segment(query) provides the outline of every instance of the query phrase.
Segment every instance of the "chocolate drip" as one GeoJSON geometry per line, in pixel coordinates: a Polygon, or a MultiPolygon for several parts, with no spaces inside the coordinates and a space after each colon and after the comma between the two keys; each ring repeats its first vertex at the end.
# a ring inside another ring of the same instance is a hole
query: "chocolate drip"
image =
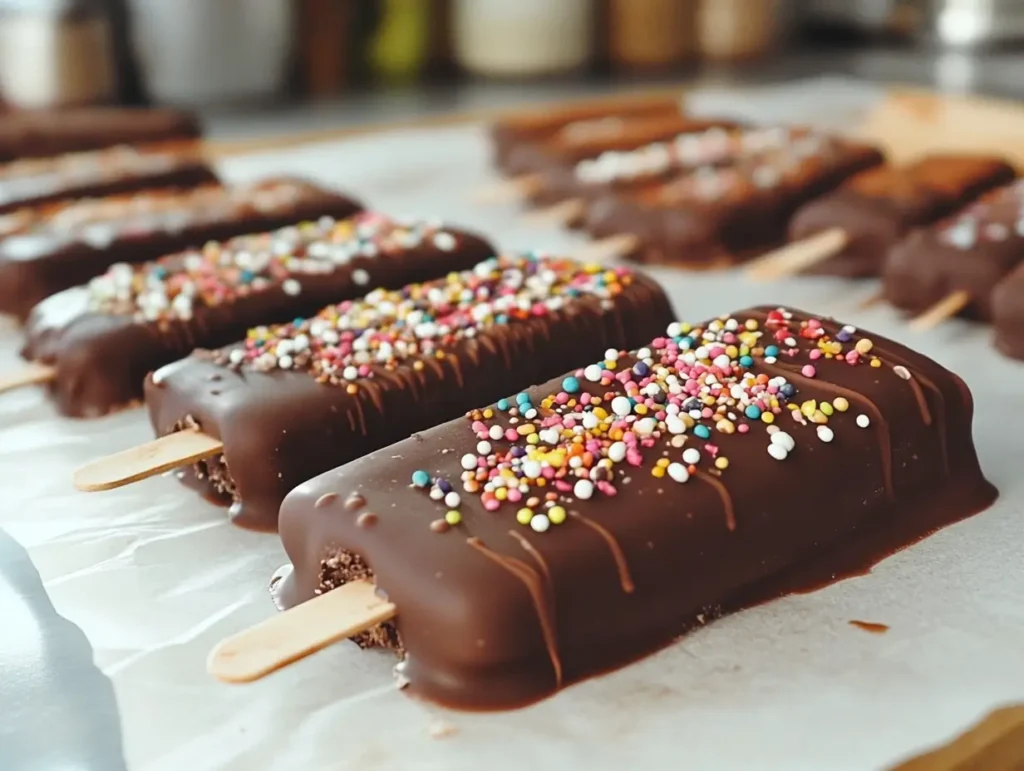
{"type": "Polygon", "coordinates": [[[623,550],[615,537],[610,531],[591,519],[584,516],[577,510],[570,510],[568,514],[576,520],[592,529],[605,541],[614,560],[622,591],[628,594],[632,593],[635,587],[630,574],[628,561],[623,550]]]}
{"type": "Polygon", "coordinates": [[[562,666],[558,650],[554,620],[546,597],[545,582],[535,570],[520,560],[502,555],[490,549],[477,537],[470,537],[465,540],[468,545],[499,565],[524,584],[531,597],[543,635],[548,655],[556,681],[560,687],[562,680],[562,666]]]}
{"type": "Polygon", "coordinates": [[[705,471],[698,469],[695,475],[698,479],[714,488],[722,502],[726,526],[729,531],[734,531],[737,525],[733,501],[730,493],[722,481],[711,474],[705,471]]]}

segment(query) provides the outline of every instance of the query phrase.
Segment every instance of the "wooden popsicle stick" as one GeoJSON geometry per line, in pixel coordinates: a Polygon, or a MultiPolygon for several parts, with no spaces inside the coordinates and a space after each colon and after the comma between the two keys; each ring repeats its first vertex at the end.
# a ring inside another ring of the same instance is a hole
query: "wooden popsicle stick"
{"type": "Polygon", "coordinates": [[[221,442],[197,430],[183,430],[94,461],[78,469],[74,474],[73,480],[76,488],[83,491],[102,491],[124,486],[215,455],[222,451],[223,446],[221,442]]]}
{"type": "Polygon", "coordinates": [[[594,242],[577,251],[575,255],[576,259],[584,261],[598,261],[608,259],[624,257],[638,248],[640,244],[640,239],[632,234],[624,233],[607,237],[594,242]]]}
{"type": "Polygon", "coordinates": [[[53,380],[57,374],[54,367],[37,362],[31,362],[21,370],[10,375],[0,376],[0,393],[10,391],[31,385],[44,383],[53,380]]]}
{"type": "Polygon", "coordinates": [[[567,199],[549,207],[531,212],[525,215],[524,220],[538,224],[554,224],[567,225],[581,218],[586,212],[586,202],[580,198],[567,199]]]}
{"type": "Polygon", "coordinates": [[[848,240],[848,234],[841,228],[831,228],[808,238],[788,245],[762,256],[749,265],[746,272],[752,280],[776,280],[787,276],[796,274],[825,260],[842,250],[848,240]]]}
{"type": "Polygon", "coordinates": [[[538,192],[543,182],[542,175],[534,173],[521,175],[492,184],[478,190],[474,196],[475,201],[482,204],[497,204],[514,202],[538,192]]]}
{"type": "Polygon", "coordinates": [[[969,303],[971,299],[970,294],[962,289],[951,293],[927,310],[911,320],[909,326],[916,331],[922,331],[930,329],[953,317],[969,303]]]}
{"type": "Polygon", "coordinates": [[[341,640],[363,632],[394,617],[396,613],[395,605],[377,595],[375,585],[366,579],[351,582],[274,616],[261,623],[222,641],[211,651],[207,663],[207,671],[220,681],[231,683],[252,682],[341,640]]]}

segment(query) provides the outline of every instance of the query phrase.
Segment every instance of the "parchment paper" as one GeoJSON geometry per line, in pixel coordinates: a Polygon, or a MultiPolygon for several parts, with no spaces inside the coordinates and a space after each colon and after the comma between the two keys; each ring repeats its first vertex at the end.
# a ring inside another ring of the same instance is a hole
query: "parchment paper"
{"type": "MultiPolygon", "coordinates": [[[[806,278],[768,286],[747,283],[738,273],[688,273],[657,269],[681,316],[696,319],[761,301],[790,304],[836,316],[914,345],[966,377],[977,399],[976,440],[985,470],[1002,493],[994,508],[880,564],[871,575],[722,619],[643,662],[574,687],[535,707],[499,715],[452,713],[414,701],[393,688],[390,656],[340,644],[261,682],[243,687],[218,684],[205,674],[205,655],[218,640],[272,614],[266,581],[284,559],[277,537],[246,532],[227,524],[224,511],[197,498],[169,477],[108,493],[84,495],[71,489],[71,470],[86,461],[152,437],[143,413],[137,409],[92,422],[60,419],[37,388],[0,396],[0,705],[0,769],[70,768],[169,771],[208,769],[479,769],[662,768],[812,771],[880,768],[959,731],[998,704],[1024,700],[1024,547],[1020,534],[1024,506],[1024,367],[997,356],[983,327],[956,322],[917,336],[889,309],[857,310],[857,304],[874,286],[806,278]],[[890,632],[875,636],[848,625],[852,619],[889,624],[890,632]]],[[[473,205],[471,192],[490,177],[483,132],[474,126],[430,131],[405,131],[228,162],[223,170],[237,180],[275,172],[303,173],[359,194],[383,211],[441,216],[485,231],[507,248],[579,247],[576,236],[523,223],[515,207],[473,205]]],[[[766,116],[803,120],[850,115],[878,96],[874,89],[827,81],[770,92],[766,116]]],[[[10,325],[0,329],[0,372],[15,368],[18,334],[10,325]]],[[[749,112],[753,96],[709,95],[715,112],[730,103],[749,112]]]]}

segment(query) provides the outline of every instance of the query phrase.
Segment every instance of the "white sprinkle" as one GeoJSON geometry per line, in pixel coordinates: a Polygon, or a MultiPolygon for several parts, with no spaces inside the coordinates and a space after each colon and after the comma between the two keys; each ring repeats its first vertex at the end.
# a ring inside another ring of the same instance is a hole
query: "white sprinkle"
{"type": "Polygon", "coordinates": [[[893,368],[894,373],[901,378],[905,380],[910,380],[911,374],[906,367],[901,365],[898,365],[893,368]]]}
{"type": "Polygon", "coordinates": [[[682,325],[678,322],[673,322],[668,325],[666,331],[666,335],[671,338],[674,338],[680,336],[682,331],[682,325]]]}
{"type": "Polygon", "coordinates": [[[440,488],[436,487],[432,487],[429,493],[429,497],[433,500],[438,501],[444,499],[444,493],[440,488]]]}
{"type": "Polygon", "coordinates": [[[576,497],[582,500],[587,500],[591,498],[594,491],[594,487],[593,483],[585,479],[579,479],[574,486],[574,493],[576,497]]]}
{"type": "Polygon", "coordinates": [[[669,465],[667,469],[668,475],[675,481],[679,483],[685,483],[690,477],[688,470],[684,465],[676,462],[669,465]]]}
{"type": "Polygon", "coordinates": [[[535,514],[530,521],[530,525],[533,530],[540,533],[548,530],[550,526],[550,521],[546,514],[535,514]]]}
{"type": "Polygon", "coordinates": [[[354,366],[347,366],[343,371],[343,377],[348,380],[354,380],[358,378],[358,369],[354,366]]]}
{"type": "Polygon", "coordinates": [[[652,435],[657,425],[656,419],[650,417],[646,417],[637,421],[634,425],[634,431],[641,436],[647,436],[652,435]]]}
{"type": "Polygon", "coordinates": [[[599,425],[599,418],[595,414],[587,412],[583,417],[582,422],[583,427],[588,430],[591,430],[595,428],[599,425]]]}
{"type": "Polygon", "coordinates": [[[449,491],[444,497],[444,502],[446,506],[453,509],[459,507],[461,499],[458,493],[454,491],[449,491]]]}
{"type": "Polygon", "coordinates": [[[231,363],[236,364],[241,364],[245,357],[245,353],[242,349],[236,348],[231,351],[229,355],[229,359],[231,363]]]}
{"type": "Polygon", "coordinates": [[[714,365],[720,368],[724,368],[730,366],[731,360],[727,354],[721,354],[712,361],[714,365]]]}
{"type": "Polygon", "coordinates": [[[529,479],[537,479],[542,474],[542,465],[539,461],[531,460],[523,462],[522,471],[525,477],[529,479]]]}
{"type": "Polygon", "coordinates": [[[541,430],[538,434],[540,441],[549,445],[554,445],[558,443],[560,437],[560,433],[558,429],[553,427],[551,428],[541,430]]]}
{"type": "Polygon", "coordinates": [[[785,450],[787,454],[795,449],[795,442],[791,436],[784,431],[779,431],[772,434],[771,439],[772,444],[780,447],[785,450]]]}
{"type": "Polygon", "coordinates": [[[788,453],[782,445],[770,444],[767,449],[770,456],[777,460],[781,461],[787,459],[788,453]]]}
{"type": "Polygon", "coordinates": [[[686,426],[683,420],[676,415],[671,414],[666,417],[666,427],[670,434],[683,434],[686,430],[686,426]]]}
{"type": "Polygon", "coordinates": [[[367,284],[370,279],[369,273],[365,269],[358,268],[353,271],[352,276],[353,282],[357,285],[362,286],[367,284]]]}
{"type": "Polygon", "coordinates": [[[492,445],[485,440],[481,440],[477,445],[476,449],[478,454],[484,456],[489,455],[492,451],[492,445]]]}
{"type": "Polygon", "coordinates": [[[821,441],[826,443],[831,442],[834,437],[834,432],[828,427],[824,425],[819,425],[816,430],[818,437],[821,441]]]}
{"type": "Polygon", "coordinates": [[[608,457],[615,463],[621,462],[626,457],[627,447],[625,443],[621,441],[616,441],[608,448],[608,457]]]}
{"type": "Polygon", "coordinates": [[[584,377],[591,382],[596,382],[600,381],[603,369],[599,365],[593,364],[584,369],[584,377]]]}
{"type": "Polygon", "coordinates": [[[282,282],[282,290],[288,295],[293,296],[298,295],[301,291],[301,285],[296,279],[287,279],[282,282]]]}
{"type": "Polygon", "coordinates": [[[433,241],[436,248],[443,251],[452,251],[457,245],[456,239],[451,233],[445,232],[439,232],[434,236],[433,241]]]}
{"type": "Polygon", "coordinates": [[[623,416],[629,415],[632,410],[632,404],[629,398],[624,396],[617,396],[612,401],[611,406],[612,410],[616,415],[623,416]]]}
{"type": "Polygon", "coordinates": [[[477,456],[471,453],[465,453],[461,459],[461,465],[464,470],[474,470],[477,466],[477,456]]]}
{"type": "Polygon", "coordinates": [[[488,429],[488,434],[490,439],[496,441],[502,439],[504,435],[504,433],[501,427],[497,425],[493,425],[488,429]]]}
{"type": "Polygon", "coordinates": [[[870,426],[870,421],[869,417],[865,414],[861,414],[857,416],[856,421],[857,425],[862,428],[866,428],[870,426]]]}
{"type": "Polygon", "coordinates": [[[682,455],[682,460],[689,465],[695,465],[700,462],[701,458],[700,452],[695,448],[687,448],[682,455]]]}
{"type": "Polygon", "coordinates": [[[604,355],[604,359],[607,361],[617,361],[619,357],[619,352],[615,349],[609,348],[611,349],[607,349],[604,355]]]}

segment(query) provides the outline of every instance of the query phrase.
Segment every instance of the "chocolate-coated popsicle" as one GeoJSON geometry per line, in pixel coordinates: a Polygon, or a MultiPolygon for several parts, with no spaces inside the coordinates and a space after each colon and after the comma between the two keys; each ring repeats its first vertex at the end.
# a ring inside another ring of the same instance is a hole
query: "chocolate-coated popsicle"
{"type": "Polygon", "coordinates": [[[998,350],[1009,357],[1024,360],[1024,265],[1021,265],[996,286],[992,299],[992,312],[995,335],[995,344],[998,350]]]}
{"type": "Polygon", "coordinates": [[[108,196],[152,188],[185,188],[217,182],[217,177],[199,154],[196,145],[171,144],[136,148],[120,146],[104,150],[46,158],[22,160],[0,166],[0,213],[6,213],[20,208],[79,198],[108,196]]]}
{"type": "Polygon", "coordinates": [[[558,258],[501,256],[444,279],[391,292],[378,290],[363,299],[329,307],[313,318],[290,325],[252,330],[245,342],[210,353],[200,353],[158,371],[146,382],[146,402],[158,436],[195,426],[223,443],[223,454],[195,466],[184,478],[207,494],[231,503],[235,523],[273,530],[281,501],[291,488],[321,472],[461,414],[472,406],[497,398],[511,381],[523,385],[542,381],[569,364],[586,362],[607,348],[638,343],[666,324],[672,313],[663,291],[653,281],[624,269],[607,270],[558,258]]]}
{"type": "Polygon", "coordinates": [[[151,190],[123,196],[83,200],[43,207],[22,209],[0,217],[0,312],[10,313],[23,320],[37,303],[59,291],[81,284],[104,272],[115,263],[140,263],[193,246],[245,234],[270,230],[305,220],[314,220],[323,216],[344,218],[361,210],[362,204],[299,179],[277,178],[250,184],[231,186],[208,185],[188,190],[151,190]]]}
{"type": "Polygon", "coordinates": [[[930,227],[916,230],[891,248],[883,270],[883,297],[897,307],[913,314],[920,314],[954,293],[964,293],[960,311],[963,315],[980,320],[991,320],[993,313],[993,290],[1002,279],[1024,260],[1024,181],[1012,185],[997,189],[955,215],[930,227]]]}
{"type": "Polygon", "coordinates": [[[174,109],[148,109],[103,107],[50,110],[30,110],[5,113],[0,118],[0,163],[31,157],[47,157],[99,149],[120,145],[147,144],[168,141],[198,139],[202,132],[194,115],[174,109]]]}
{"type": "Polygon", "coordinates": [[[972,398],[963,381],[928,358],[876,335],[797,311],[757,307],[693,327],[677,323],[633,355],[611,352],[601,360],[324,474],[292,491],[282,506],[279,531],[294,569],[274,586],[279,601],[288,606],[369,576],[396,609],[396,619],[358,638],[363,645],[388,645],[402,651],[401,677],[414,693],[459,708],[508,708],[542,698],[575,681],[626,663],[673,641],[680,633],[762,593],[767,585],[801,587],[848,566],[851,555],[869,561],[988,506],[996,495],[980,471],[971,435],[972,398]]]}
{"type": "Polygon", "coordinates": [[[87,284],[50,297],[34,309],[27,323],[24,357],[53,367],[56,375],[48,385],[60,411],[68,415],[85,417],[103,414],[141,398],[146,374],[197,349],[218,347],[243,338],[250,327],[310,316],[329,303],[360,295],[377,286],[399,286],[472,266],[494,252],[490,245],[477,236],[429,222],[402,222],[368,212],[340,222],[327,217],[266,233],[242,236],[169,256],[137,266],[119,264],[87,284]]]}
{"type": "Polygon", "coordinates": [[[726,167],[708,166],[682,175],[662,185],[627,195],[610,194],[595,201],[588,208],[585,228],[598,238],[628,234],[633,237],[633,247],[627,256],[641,262],[707,266],[744,260],[783,241],[790,216],[804,203],[831,190],[852,175],[884,162],[878,148],[824,134],[812,133],[767,153],[726,167]]]}
{"type": "Polygon", "coordinates": [[[791,241],[800,241],[832,228],[842,229],[846,236],[844,246],[837,252],[809,267],[807,272],[855,277],[879,276],[888,251],[914,228],[928,225],[966,205],[986,191],[1009,182],[1016,176],[1014,169],[1002,159],[984,156],[932,154],[906,166],[886,165],[860,174],[829,195],[805,204],[793,217],[789,232],[791,241]]]}

